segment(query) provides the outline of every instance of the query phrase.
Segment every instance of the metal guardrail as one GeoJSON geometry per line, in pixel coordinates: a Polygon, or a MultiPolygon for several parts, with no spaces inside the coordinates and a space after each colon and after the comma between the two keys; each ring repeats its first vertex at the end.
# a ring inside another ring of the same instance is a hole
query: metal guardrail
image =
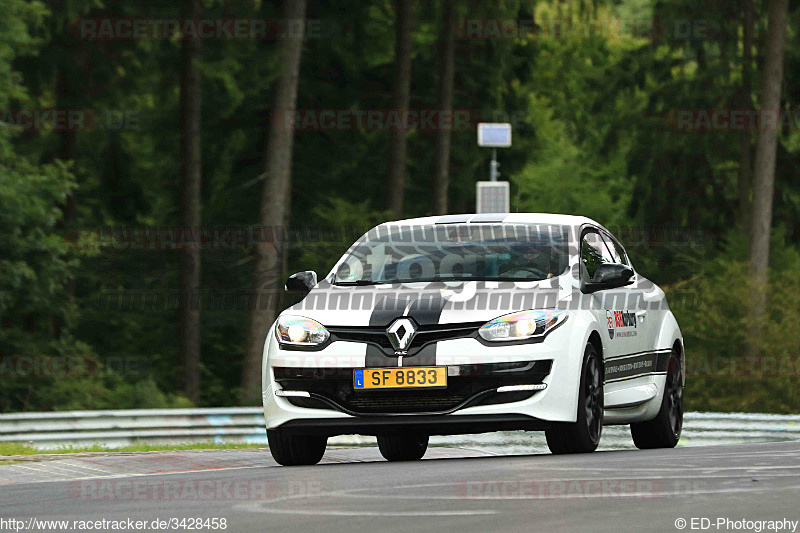
{"type": "MultiPolygon", "coordinates": [[[[0,414],[0,442],[24,443],[42,449],[99,444],[109,448],[114,448],[136,443],[149,443],[170,444],[213,441],[217,442],[266,444],[263,413],[261,407],[235,407],[231,408],[170,409],[43,412],[0,414]]],[[[707,442],[738,442],[772,440],[800,440],[800,415],[777,415],[750,413],[721,413],[691,412],[685,414],[684,437],[690,443],[707,442]]],[[[630,439],[624,427],[609,427],[604,430],[603,444],[629,443],[630,439]]],[[[371,441],[364,438],[344,436],[336,439],[337,444],[357,444],[371,441]]],[[[451,437],[453,444],[457,444],[457,437],[451,437]]]]}
{"type": "Polygon", "coordinates": [[[25,443],[38,448],[49,449],[67,446],[81,446],[99,444],[112,448],[142,442],[166,444],[215,441],[220,442],[241,442],[266,443],[263,410],[257,407],[238,408],[170,409],[40,412],[0,414],[0,442],[12,442],[25,443]]]}

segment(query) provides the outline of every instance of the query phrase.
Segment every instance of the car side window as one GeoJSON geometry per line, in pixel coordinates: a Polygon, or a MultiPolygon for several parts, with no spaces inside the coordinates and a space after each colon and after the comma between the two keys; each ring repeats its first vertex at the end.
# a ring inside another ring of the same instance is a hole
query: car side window
{"type": "Polygon", "coordinates": [[[614,260],[601,238],[600,234],[595,231],[591,231],[584,234],[581,245],[581,253],[580,260],[583,267],[589,280],[593,279],[596,272],[600,264],[614,262],[614,260]]]}

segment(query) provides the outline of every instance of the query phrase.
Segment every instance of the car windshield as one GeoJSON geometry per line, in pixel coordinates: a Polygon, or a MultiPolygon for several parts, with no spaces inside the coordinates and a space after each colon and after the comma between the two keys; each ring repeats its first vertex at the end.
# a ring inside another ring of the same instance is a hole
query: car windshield
{"type": "Polygon", "coordinates": [[[568,266],[568,231],[565,227],[539,224],[471,224],[449,225],[378,226],[362,237],[342,260],[335,272],[334,283],[340,285],[368,285],[372,284],[447,281],[531,281],[547,279],[564,273],[568,266]]]}

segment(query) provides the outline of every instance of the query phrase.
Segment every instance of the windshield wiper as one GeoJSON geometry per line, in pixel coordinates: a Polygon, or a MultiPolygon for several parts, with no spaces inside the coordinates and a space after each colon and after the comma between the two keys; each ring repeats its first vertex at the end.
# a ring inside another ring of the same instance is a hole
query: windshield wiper
{"type": "Polygon", "coordinates": [[[448,282],[521,282],[540,281],[543,279],[537,278],[526,278],[498,277],[494,278],[490,277],[436,277],[432,278],[409,280],[396,280],[393,282],[406,284],[413,283],[425,283],[448,282]]]}
{"type": "Polygon", "coordinates": [[[385,284],[390,282],[375,281],[363,279],[351,281],[344,281],[334,282],[333,285],[342,286],[368,286],[372,285],[385,284]]]}
{"type": "Polygon", "coordinates": [[[437,277],[425,279],[394,280],[388,281],[375,281],[363,279],[351,281],[346,281],[334,282],[333,285],[340,286],[369,286],[383,284],[400,284],[423,283],[452,282],[521,282],[542,281],[541,279],[531,278],[512,278],[508,277],[496,278],[488,278],[482,277],[478,278],[462,277],[437,277]]]}

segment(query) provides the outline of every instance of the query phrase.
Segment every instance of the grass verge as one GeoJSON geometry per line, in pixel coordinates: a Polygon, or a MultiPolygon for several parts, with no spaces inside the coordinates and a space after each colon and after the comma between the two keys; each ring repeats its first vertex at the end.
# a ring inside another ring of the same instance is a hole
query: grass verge
{"type": "Polygon", "coordinates": [[[143,443],[117,448],[108,448],[100,445],[84,446],[67,446],[54,449],[43,450],[21,443],[0,443],[0,457],[5,456],[52,454],[103,452],[108,453],[131,452],[172,451],[190,450],[233,449],[266,448],[266,444],[221,443],[213,442],[200,442],[196,443],[172,445],[147,444],[143,443]]]}

